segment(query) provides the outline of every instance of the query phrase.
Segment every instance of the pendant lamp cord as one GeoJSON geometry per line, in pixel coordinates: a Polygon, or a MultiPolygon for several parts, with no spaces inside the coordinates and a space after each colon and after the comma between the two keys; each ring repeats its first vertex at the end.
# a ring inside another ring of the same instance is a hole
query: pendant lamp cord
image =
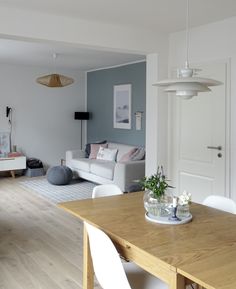
{"type": "Polygon", "coordinates": [[[56,73],[56,65],[57,53],[54,52],[52,55],[53,61],[53,73],[56,73]]]}
{"type": "Polygon", "coordinates": [[[185,68],[189,68],[189,0],[186,0],[187,2],[186,8],[187,6],[186,13],[186,57],[185,68]]]}

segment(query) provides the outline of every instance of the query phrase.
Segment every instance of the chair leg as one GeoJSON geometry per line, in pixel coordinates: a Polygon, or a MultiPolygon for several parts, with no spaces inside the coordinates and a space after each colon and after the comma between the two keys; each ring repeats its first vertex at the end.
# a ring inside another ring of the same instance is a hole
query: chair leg
{"type": "Polygon", "coordinates": [[[195,283],[194,283],[190,280],[189,279],[185,279],[185,288],[188,289],[203,289],[205,288],[200,285],[195,283]]]}
{"type": "Polygon", "coordinates": [[[185,278],[185,288],[188,289],[199,289],[195,286],[198,284],[195,284],[192,280],[185,278]]]}
{"type": "Polygon", "coordinates": [[[201,285],[197,284],[196,285],[196,289],[204,289],[201,285]]]}

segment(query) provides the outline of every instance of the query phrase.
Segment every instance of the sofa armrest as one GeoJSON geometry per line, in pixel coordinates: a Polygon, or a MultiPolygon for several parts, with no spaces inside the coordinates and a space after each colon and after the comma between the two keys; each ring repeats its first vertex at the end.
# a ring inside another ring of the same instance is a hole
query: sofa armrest
{"type": "Polygon", "coordinates": [[[81,150],[69,150],[67,151],[66,152],[66,165],[70,167],[71,167],[71,160],[77,158],[84,158],[85,156],[85,151],[81,150]]]}
{"type": "Polygon", "coordinates": [[[114,183],[118,185],[121,189],[122,191],[127,192],[132,191],[132,187],[137,187],[137,180],[141,180],[145,175],[145,160],[142,160],[138,161],[130,161],[122,163],[117,163],[115,167],[114,174],[114,183]]]}

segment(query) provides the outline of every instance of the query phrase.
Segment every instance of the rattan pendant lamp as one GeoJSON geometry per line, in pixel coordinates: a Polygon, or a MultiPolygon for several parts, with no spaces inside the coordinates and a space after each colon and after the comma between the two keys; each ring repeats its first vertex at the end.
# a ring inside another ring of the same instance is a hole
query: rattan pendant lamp
{"type": "Polygon", "coordinates": [[[189,63],[189,0],[185,0],[187,1],[186,24],[186,59],[184,67],[177,70],[177,78],[173,79],[168,79],[160,81],[152,85],[156,86],[165,87],[164,91],[168,93],[169,92],[175,92],[176,95],[184,99],[190,99],[194,96],[197,96],[199,92],[211,91],[208,87],[223,84],[219,81],[207,78],[198,77],[194,76],[199,69],[190,68],[189,63]]]}
{"type": "MultiPolygon", "coordinates": [[[[63,87],[71,84],[75,81],[71,78],[60,74],[54,73],[52,74],[51,74],[39,77],[36,80],[36,82],[42,85],[53,88],[59,87],[63,87]]],[[[56,57],[57,59],[57,54],[55,53],[53,53],[53,60],[55,65],[56,57]]]]}

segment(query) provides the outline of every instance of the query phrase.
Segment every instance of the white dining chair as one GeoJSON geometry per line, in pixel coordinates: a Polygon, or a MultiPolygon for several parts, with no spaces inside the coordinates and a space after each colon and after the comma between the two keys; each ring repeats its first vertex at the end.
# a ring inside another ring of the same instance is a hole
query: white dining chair
{"type": "Polygon", "coordinates": [[[203,206],[204,205],[218,209],[224,211],[231,213],[236,214],[236,203],[231,199],[221,196],[213,195],[211,195],[207,197],[206,198],[203,202],[203,206]]]}
{"type": "Polygon", "coordinates": [[[119,195],[123,194],[123,193],[119,187],[117,185],[113,184],[105,184],[103,185],[99,185],[94,187],[92,194],[92,198],[102,197],[115,195],[119,195]]]}
{"type": "Polygon", "coordinates": [[[95,274],[99,283],[103,289],[161,289],[166,289],[168,288],[167,284],[142,269],[133,263],[122,263],[120,259],[117,251],[110,238],[101,230],[85,222],[84,223],[85,227],[88,234],[89,242],[93,265],[95,274]]]}

